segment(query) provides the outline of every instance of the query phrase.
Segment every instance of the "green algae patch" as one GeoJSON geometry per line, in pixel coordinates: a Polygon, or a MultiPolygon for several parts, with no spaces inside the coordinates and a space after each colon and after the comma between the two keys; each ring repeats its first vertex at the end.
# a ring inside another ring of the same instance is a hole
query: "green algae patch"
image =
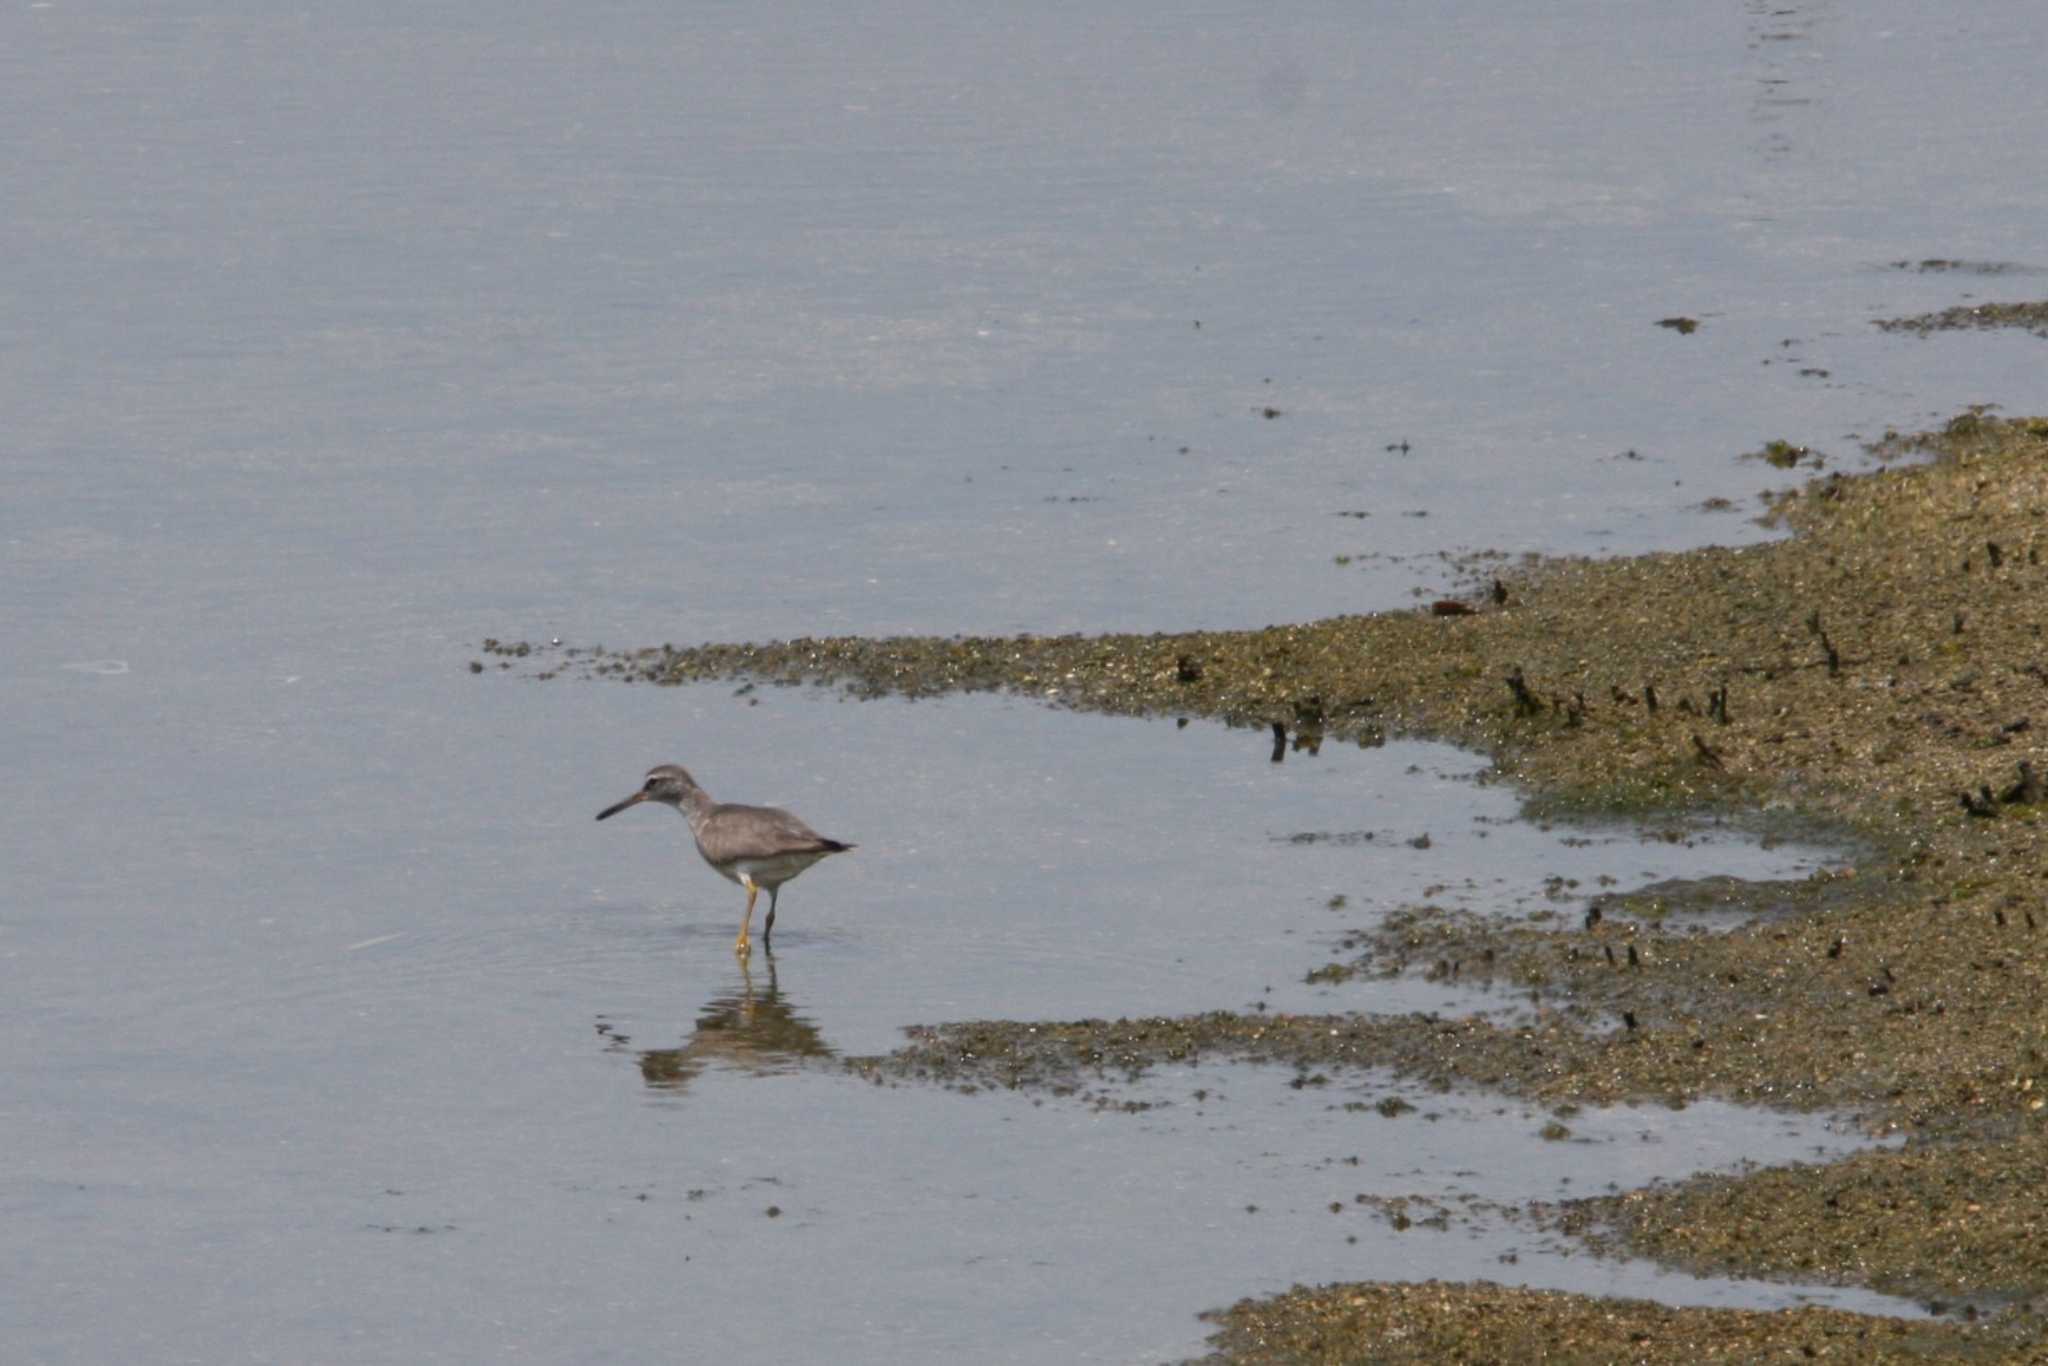
{"type": "MultiPolygon", "coordinates": [[[[1673,888],[1616,900],[1597,922],[1509,924],[1416,907],[1361,935],[1331,972],[1428,973],[1529,991],[1546,1006],[1526,1027],[1482,1019],[1226,1013],[1165,1020],[955,1024],[920,1030],[895,1054],[848,1063],[876,1078],[1070,1091],[1169,1060],[1212,1054],[1306,1067],[1382,1066],[1433,1085],[1485,1087],[1556,1104],[1717,1097],[1776,1106],[1840,1108],[1916,1135],[1912,1146],[1819,1166],[1710,1178],[1637,1192],[1575,1217],[1630,1250],[1743,1274],[1812,1275],[2015,1299],[2048,1294],[2048,1241],[2035,1221],[2048,1155],[2048,685],[2048,422],[1967,413],[1938,432],[1886,438],[1879,455],[1930,455],[1928,463],[1812,480],[1772,502],[1787,540],[1736,549],[1486,566],[1497,585],[1460,613],[1389,613],[1241,631],[1041,637],[834,639],[618,650],[490,643],[487,651],[528,671],[660,685],[715,679],[836,686],[857,697],[995,689],[1096,712],[1221,720],[1304,746],[1409,734],[1479,749],[1542,810],[1600,817],[1749,812],[1850,832],[1860,851],[1823,884],[1768,908],[1753,898],[1727,933],[1691,933],[1673,888]],[[1842,1200],[1847,1173],[1871,1198],[1842,1200]]],[[[1828,1347],[1851,1360],[1914,1351],[1861,1320],[1870,1337],[1828,1347]]],[[[1573,1302],[1652,1334],[1676,1311],[1573,1302]]],[[[1375,1303],[1402,1287],[1350,1287],[1375,1303]]]]}
{"type": "Polygon", "coordinates": [[[1655,924],[1677,923],[1699,925],[1744,921],[1811,917],[1827,909],[1843,907],[1873,891],[1870,883],[1824,871],[1799,881],[1759,881],[1722,875],[1666,880],[1598,897],[1592,907],[1604,917],[1617,917],[1655,924]]]}
{"type": "Polygon", "coordinates": [[[1887,331],[1902,331],[1925,337],[1937,332],[2010,328],[2024,330],[2041,337],[2048,337],[2048,302],[2029,301],[1956,306],[1933,313],[1876,320],[1876,326],[1887,331]]]}
{"type": "Polygon", "coordinates": [[[1492,1363],[1506,1360],[1657,1363],[1802,1361],[2024,1361],[2031,1341],[2008,1326],[1960,1325],[1873,1317],[1811,1306],[1779,1311],[1679,1308],[1643,1300],[1603,1299],[1482,1283],[1357,1284],[1297,1289],[1275,1297],[1246,1301],[1207,1316],[1219,1325],[1210,1360],[1257,1366],[1336,1366],[1340,1363],[1492,1363]]]}
{"type": "Polygon", "coordinates": [[[1193,1016],[1054,1022],[991,1021],[912,1027],[908,1043],[890,1054],[846,1059],[847,1068],[877,1081],[914,1081],[962,1089],[1044,1090],[1052,1094],[1100,1094],[1098,1088],[1136,1079],[1159,1065],[1241,1060],[1289,1067],[1304,1075],[1328,1068],[1382,1068],[1440,1090],[1475,1087],[1522,1095],[1551,1095],[1557,1083],[1592,1071],[1598,1043],[1560,1019],[1516,1028],[1474,1018],[1350,1014],[1304,1015],[1217,1011],[1193,1016]]]}
{"type": "Polygon", "coordinates": [[[1773,439],[1765,443],[1759,450],[1750,453],[1744,458],[1761,460],[1779,469],[1791,469],[1806,465],[1817,469],[1825,463],[1825,458],[1818,452],[1808,447],[1779,439],[1773,439]]]}
{"type": "Polygon", "coordinates": [[[2016,262],[1988,260],[1971,260],[1951,258],[1923,258],[1918,260],[1906,259],[1889,262],[1890,269],[1921,274],[1966,274],[1988,276],[2039,273],[2039,268],[2016,262]]]}
{"type": "Polygon", "coordinates": [[[1535,999],[1553,1015],[1595,1033],[1607,1055],[1602,1064],[1543,1083],[1531,1099],[1594,1101],[1706,1094],[1795,1108],[1861,1103],[1889,1116],[1880,1092],[1891,1080],[1843,1068],[1829,1039],[1815,1052],[1804,1037],[1783,1035],[1775,1020],[1832,1013],[1849,1026],[1885,1009],[1898,971],[1847,928],[1880,911],[1885,885],[1846,870],[1823,872],[1796,882],[1753,882],[1723,877],[1674,882],[1595,897],[1579,917],[1513,920],[1430,904],[1402,907],[1338,940],[1339,958],[1308,973],[1309,980],[1328,982],[1413,975],[1535,999]],[[1807,944],[1816,923],[1831,935],[1816,953],[1834,969],[1821,975],[1808,970],[1801,953],[1770,955],[1769,948],[1807,944]]]}
{"type": "Polygon", "coordinates": [[[1643,1255],[1705,1275],[1768,1275],[1808,1282],[1854,1283],[1934,1302],[1959,1298],[1994,1305],[2041,1299],[2040,1249],[2048,1243],[2048,1212],[2040,1197],[2048,1188],[2048,1146],[2033,1138],[2017,1142],[1952,1144],[1857,1154],[1823,1166],[1771,1169],[1734,1176],[1706,1175],[1672,1185],[1566,1203],[1537,1213],[1544,1224],[1576,1235],[1596,1249],[1643,1255]]]}

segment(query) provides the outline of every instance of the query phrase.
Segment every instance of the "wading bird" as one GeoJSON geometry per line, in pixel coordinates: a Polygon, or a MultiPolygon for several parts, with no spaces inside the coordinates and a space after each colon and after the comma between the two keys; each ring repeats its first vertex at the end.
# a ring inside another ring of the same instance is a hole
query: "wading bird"
{"type": "Polygon", "coordinates": [[[747,889],[747,905],[734,951],[743,957],[750,953],[749,927],[758,891],[768,889],[771,899],[763,933],[763,945],[772,951],[772,932],[780,886],[827,856],[852,849],[854,845],[820,835],[794,814],[779,808],[715,802],[680,765],[664,764],[651,769],[641,790],[598,813],[599,822],[642,802],[657,802],[674,808],[687,819],[699,854],[715,871],[747,889]]]}

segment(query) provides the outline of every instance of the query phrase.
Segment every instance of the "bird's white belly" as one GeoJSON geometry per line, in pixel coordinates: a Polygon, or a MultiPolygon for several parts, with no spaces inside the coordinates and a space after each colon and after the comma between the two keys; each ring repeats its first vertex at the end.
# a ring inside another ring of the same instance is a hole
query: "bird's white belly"
{"type": "Polygon", "coordinates": [[[712,865],[719,873],[735,883],[741,883],[748,877],[761,886],[773,888],[793,878],[823,857],[823,853],[808,852],[760,858],[743,858],[712,865]]]}

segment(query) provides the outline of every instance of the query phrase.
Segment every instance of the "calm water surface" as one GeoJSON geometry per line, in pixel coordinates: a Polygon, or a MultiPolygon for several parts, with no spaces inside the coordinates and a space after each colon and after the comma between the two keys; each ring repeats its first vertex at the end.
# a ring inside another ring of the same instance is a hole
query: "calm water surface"
{"type": "Polygon", "coordinates": [[[1248,8],[701,5],[161,8],[115,3],[24,5],[0,21],[9,251],[0,262],[0,607],[5,616],[0,908],[1,1334],[28,1360],[809,1359],[1145,1360],[1195,1350],[1198,1310],[1301,1279],[1442,1274],[1749,1304],[1795,1294],[1568,1258],[1490,1216],[1393,1237],[1357,1193],[1515,1201],[1850,1146],[1851,1128],[1713,1108],[1575,1117],[1576,1144],[1535,1139],[1544,1117],[1475,1097],[1425,1098],[1437,1119],[1345,1109],[1387,1093],[1384,1077],[1302,1093],[1284,1073],[1222,1067],[1142,1082],[1147,1111],[866,1086],[838,1058],[893,1046],[906,1023],[1231,1008],[1520,1010],[1527,1003],[1416,984],[1307,985],[1345,927],[1423,895],[1511,915],[1547,907],[1544,877],[1801,876],[1828,855],[1710,832],[1682,847],[1527,828],[1470,757],[1415,744],[1267,761],[1257,734],[1073,716],[1001,699],[848,706],[814,693],[538,685],[465,670],[482,636],[635,644],[796,634],[1228,627],[1401,605],[1444,584],[1447,550],[1613,552],[1762,537],[1745,513],[1778,473],[1733,456],[1781,436],[1854,464],[1853,434],[2047,399],[2035,338],[1880,334],[1870,318],[2039,292],[2044,39],[2030,7],[1784,4],[1623,14],[1610,5],[1248,8]],[[731,960],[739,894],[698,865],[666,812],[589,819],[670,758],[730,798],[784,802],[860,848],[788,888],[773,976],[731,960]],[[1897,269],[1934,256],[1997,269],[1897,269]]]}

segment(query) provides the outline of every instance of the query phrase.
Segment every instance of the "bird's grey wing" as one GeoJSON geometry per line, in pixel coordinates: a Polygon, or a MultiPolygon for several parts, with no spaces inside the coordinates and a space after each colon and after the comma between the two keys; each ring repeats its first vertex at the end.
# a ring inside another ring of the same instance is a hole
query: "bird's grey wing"
{"type": "Polygon", "coordinates": [[[718,861],[749,858],[770,858],[778,855],[825,850],[837,847],[838,842],[822,836],[789,811],[779,808],[729,804],[718,807],[703,836],[706,853],[718,861]]]}

